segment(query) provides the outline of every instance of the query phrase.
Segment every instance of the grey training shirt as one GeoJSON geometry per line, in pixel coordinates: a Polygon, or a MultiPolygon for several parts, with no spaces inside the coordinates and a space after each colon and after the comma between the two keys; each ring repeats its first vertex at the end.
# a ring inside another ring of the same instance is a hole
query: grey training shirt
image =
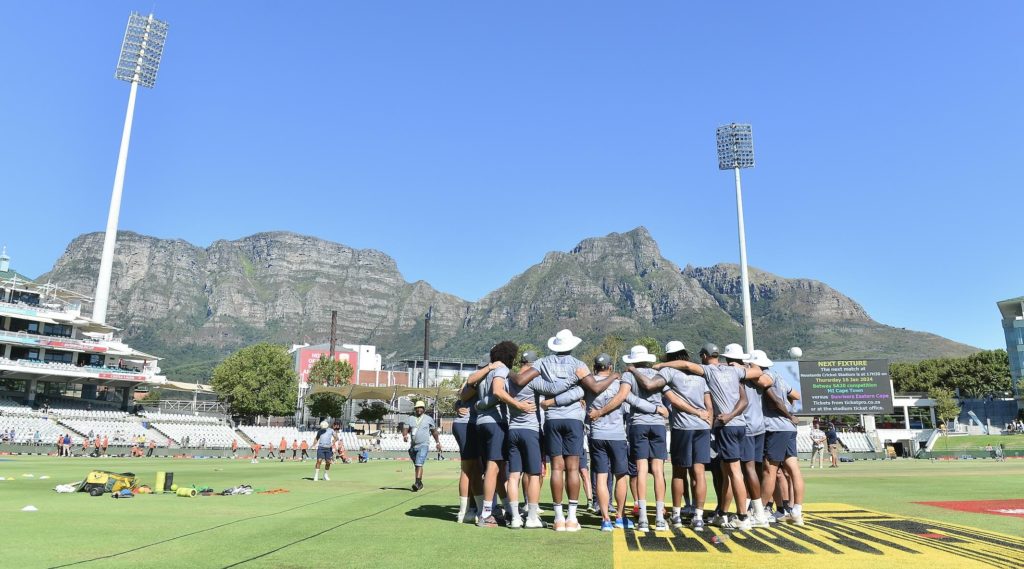
{"type": "MultiPolygon", "coordinates": [[[[478,406],[477,425],[492,424],[501,424],[507,421],[504,405],[494,399],[493,385],[495,378],[507,378],[509,371],[505,366],[501,366],[490,371],[482,381],[478,384],[478,401],[485,401],[491,403],[491,405],[486,405],[482,404],[478,406]]],[[[506,389],[509,382],[505,381],[506,389]]]]}
{"type": "MultiPolygon", "coordinates": [[[[662,397],[661,390],[649,391],[642,388],[630,372],[627,372],[622,375],[621,381],[630,385],[631,389],[631,394],[640,399],[645,400],[655,406],[662,404],[662,397]]],[[[631,411],[632,415],[630,425],[664,426],[665,422],[664,418],[660,415],[653,411],[649,412],[633,403],[631,411]]],[[[642,374],[647,378],[653,378],[658,372],[652,368],[637,368],[638,372],[642,374]]]]}
{"type": "MultiPolygon", "coordinates": [[[[781,412],[766,394],[763,398],[763,412],[766,431],[777,432],[782,432],[786,431],[791,432],[797,431],[797,427],[781,412]]],[[[776,373],[768,369],[765,373],[771,377],[773,382],[772,386],[766,391],[771,391],[789,409],[788,395],[792,392],[792,388],[776,373]]]]}
{"type": "Polygon", "coordinates": [[[756,386],[752,386],[749,382],[743,382],[743,386],[746,391],[748,404],[743,414],[746,422],[746,435],[751,436],[762,434],[765,432],[765,427],[762,404],[762,390],[756,386]]]}
{"type": "MultiPolygon", "coordinates": [[[[624,422],[624,403],[620,407],[600,417],[595,421],[590,421],[589,415],[586,420],[590,431],[590,437],[600,440],[626,440],[626,432],[624,422]]],[[[584,399],[587,401],[588,409],[604,409],[626,384],[620,380],[614,380],[615,382],[599,395],[595,395],[579,386],[576,386],[555,398],[556,404],[584,399]]],[[[630,393],[625,399],[635,407],[646,412],[656,412],[657,406],[630,393]]],[[[600,381],[609,381],[607,378],[600,381]]]]}
{"type": "Polygon", "coordinates": [[[419,417],[411,417],[409,427],[411,432],[410,437],[410,448],[414,447],[429,444],[431,432],[436,428],[432,417],[426,414],[419,417]]]}
{"type": "MultiPolygon", "coordinates": [[[[689,374],[685,372],[671,368],[663,368],[658,372],[666,381],[665,390],[672,390],[690,405],[698,409],[712,411],[705,408],[705,394],[710,392],[707,382],[704,377],[689,374]]],[[[698,417],[672,408],[670,416],[671,428],[681,430],[707,430],[711,428],[709,423],[698,417]]]]}
{"type": "MultiPolygon", "coordinates": [[[[583,362],[571,355],[558,355],[552,354],[535,361],[532,367],[540,373],[539,379],[543,379],[542,383],[549,392],[557,388],[560,383],[568,387],[577,384],[576,369],[581,367],[589,369],[583,362]]],[[[583,422],[586,414],[580,404],[574,402],[564,406],[557,405],[547,409],[546,420],[568,419],[583,422]]]]}
{"type": "Polygon", "coordinates": [[[456,400],[455,406],[456,414],[452,424],[476,424],[477,413],[474,402],[476,401],[472,400],[466,401],[456,400]],[[469,412],[467,415],[463,416],[458,413],[459,409],[468,408],[469,412]]]}
{"type": "MultiPolygon", "coordinates": [[[[716,414],[721,413],[730,413],[737,406],[739,399],[740,380],[745,376],[745,368],[732,366],[721,363],[716,365],[702,365],[707,383],[712,396],[716,414]]],[[[746,426],[746,421],[742,412],[725,426],[746,426]]]]}
{"type": "Polygon", "coordinates": [[[319,429],[317,433],[317,444],[318,448],[333,448],[333,439],[335,432],[331,427],[326,429],[319,429]]]}

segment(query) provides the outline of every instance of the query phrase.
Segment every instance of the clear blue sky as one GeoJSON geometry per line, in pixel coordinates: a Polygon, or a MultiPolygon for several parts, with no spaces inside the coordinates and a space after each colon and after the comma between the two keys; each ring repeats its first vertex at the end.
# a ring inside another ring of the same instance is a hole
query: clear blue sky
{"type": "Polygon", "coordinates": [[[646,225],[673,262],[701,266],[738,260],[732,176],[716,169],[715,127],[728,122],[752,122],[758,167],[743,172],[750,264],[784,276],[818,278],[857,300],[881,323],[936,333],[987,349],[1004,346],[995,301],[1024,294],[1020,223],[1024,56],[1020,33],[1024,4],[1009,1],[960,3],[910,2],[599,2],[161,2],[18,2],[0,7],[3,86],[0,90],[0,183],[4,197],[0,242],[8,246],[15,268],[33,277],[47,270],[74,236],[104,227],[129,86],[112,77],[128,12],[154,12],[172,26],[156,90],[140,90],[120,228],[204,245],[268,230],[290,230],[393,255],[405,277],[474,300],[555,250],[567,250],[584,238],[646,225]]]}

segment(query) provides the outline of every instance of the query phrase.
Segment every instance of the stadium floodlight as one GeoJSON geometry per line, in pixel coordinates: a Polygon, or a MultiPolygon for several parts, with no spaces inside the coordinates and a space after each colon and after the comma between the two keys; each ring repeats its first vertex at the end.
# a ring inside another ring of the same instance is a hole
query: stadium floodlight
{"type": "Polygon", "coordinates": [[[157,19],[151,14],[147,17],[133,12],[129,18],[114,78],[126,81],[131,84],[127,111],[122,136],[102,252],[92,318],[98,322],[105,323],[109,297],[112,266],[123,184],[138,85],[150,88],[154,87],[168,29],[167,23],[157,19]]]}
{"type": "Polygon", "coordinates": [[[741,188],[740,169],[754,167],[754,160],[751,125],[733,123],[719,127],[716,131],[719,167],[720,171],[734,169],[738,224],[742,294],[746,353],[751,353],[754,348],[751,318],[750,297],[741,188]]]}

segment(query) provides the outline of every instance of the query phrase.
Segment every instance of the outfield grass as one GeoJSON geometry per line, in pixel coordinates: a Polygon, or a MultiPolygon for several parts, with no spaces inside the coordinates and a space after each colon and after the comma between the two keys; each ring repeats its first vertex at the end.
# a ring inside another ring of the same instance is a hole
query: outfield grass
{"type": "Polygon", "coordinates": [[[983,451],[988,444],[995,446],[1003,444],[1007,450],[1024,450],[1024,435],[1014,434],[1016,435],[972,435],[940,437],[934,447],[934,451],[959,450],[983,451]]]}
{"type": "MultiPolygon", "coordinates": [[[[522,567],[528,552],[545,552],[556,560],[559,567],[602,568],[612,566],[611,539],[595,529],[596,519],[588,515],[580,519],[588,528],[578,534],[560,534],[550,531],[483,530],[455,524],[457,462],[427,463],[426,489],[416,494],[408,491],[412,469],[408,462],[386,461],[335,466],[332,482],[310,482],[311,464],[215,460],[129,459],[59,459],[51,457],[9,457],[0,460],[0,476],[16,479],[0,482],[0,518],[3,529],[3,565],[20,569],[74,564],[83,567],[350,567],[522,567]],[[59,495],[52,491],[54,485],[79,480],[92,468],[134,472],[151,485],[157,470],[173,471],[178,484],[209,485],[220,489],[244,483],[263,488],[287,488],[288,494],[186,498],[167,495],[138,496],[127,501],[81,494],[59,495]],[[30,503],[40,511],[26,514],[19,510],[30,503]]],[[[1021,498],[1024,481],[1024,461],[994,463],[909,461],[844,463],[840,469],[808,470],[808,502],[840,502],[877,510],[952,522],[1013,535],[1024,534],[1024,523],[1019,518],[963,513],[911,503],[917,501],[1021,498]]]]}

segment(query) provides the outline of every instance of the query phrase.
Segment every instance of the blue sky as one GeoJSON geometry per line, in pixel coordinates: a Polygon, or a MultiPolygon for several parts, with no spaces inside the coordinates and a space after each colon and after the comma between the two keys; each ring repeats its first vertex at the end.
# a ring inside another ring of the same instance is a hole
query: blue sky
{"type": "Polygon", "coordinates": [[[680,265],[738,261],[732,173],[717,171],[714,128],[729,121],[753,123],[757,166],[743,175],[750,264],[787,277],[818,278],[859,301],[881,323],[936,333],[983,348],[1004,347],[995,301],[1024,294],[1019,223],[1024,44],[1018,35],[1024,5],[1017,2],[707,3],[661,2],[164,2],[23,2],[0,7],[0,49],[4,79],[0,94],[0,179],[6,212],[0,235],[18,270],[33,276],[45,272],[78,233],[103,230],[129,88],[112,77],[128,12],[152,10],[171,27],[156,89],[139,91],[120,228],[204,245],[268,230],[290,230],[393,255],[404,276],[476,300],[554,250],[567,250],[584,238],[646,225],[666,256],[680,265]]]}

